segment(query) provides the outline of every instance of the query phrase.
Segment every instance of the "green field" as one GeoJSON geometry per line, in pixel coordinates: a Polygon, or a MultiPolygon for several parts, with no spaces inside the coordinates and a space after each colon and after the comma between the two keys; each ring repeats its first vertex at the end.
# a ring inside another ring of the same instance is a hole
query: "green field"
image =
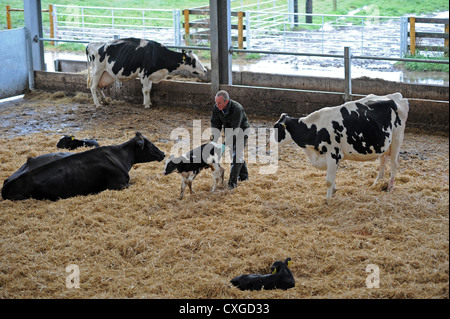
{"type": "MultiPolygon", "coordinates": [[[[318,14],[335,14],[344,15],[356,9],[361,9],[356,15],[371,15],[390,16],[417,15],[442,11],[449,10],[449,4],[447,0],[408,1],[388,0],[369,1],[365,0],[337,0],[337,10],[333,11],[332,0],[313,0],[313,13],[318,14]]],[[[204,0],[154,0],[150,1],[144,0],[123,0],[119,1],[97,0],[57,0],[53,1],[43,0],[41,2],[43,10],[47,8],[49,4],[70,5],[104,7],[136,8],[159,9],[181,9],[190,8],[208,5],[210,1],[204,0]]],[[[6,29],[6,5],[10,5],[13,8],[23,8],[23,0],[0,0],[0,29],[6,29]]],[[[24,26],[23,12],[13,12],[11,16],[13,28],[24,26]]],[[[236,0],[231,2],[231,7],[239,7],[240,5],[257,4],[257,0],[236,0]]],[[[298,0],[300,13],[304,13],[305,7],[305,0],[298,0]]],[[[48,25],[48,14],[43,13],[43,23],[48,25]]],[[[277,4],[285,3],[288,1],[276,0],[277,4]]],[[[251,10],[257,10],[254,6],[251,10]]]]}

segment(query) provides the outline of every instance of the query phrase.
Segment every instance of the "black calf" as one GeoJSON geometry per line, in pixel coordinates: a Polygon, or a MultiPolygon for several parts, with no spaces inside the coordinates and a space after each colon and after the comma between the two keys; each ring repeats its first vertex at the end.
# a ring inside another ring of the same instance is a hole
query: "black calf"
{"type": "Polygon", "coordinates": [[[230,281],[232,284],[242,290],[257,290],[266,289],[264,290],[279,289],[286,290],[295,286],[295,280],[293,275],[288,267],[291,261],[291,258],[287,258],[284,262],[282,261],[275,261],[271,268],[272,273],[267,275],[255,274],[241,275],[234,278],[230,281]]]}
{"type": "Polygon", "coordinates": [[[64,135],[59,141],[57,144],[57,147],[60,148],[72,150],[77,148],[80,147],[99,147],[99,145],[96,140],[92,139],[84,139],[80,140],[76,139],[75,138],[74,136],[64,135]]]}

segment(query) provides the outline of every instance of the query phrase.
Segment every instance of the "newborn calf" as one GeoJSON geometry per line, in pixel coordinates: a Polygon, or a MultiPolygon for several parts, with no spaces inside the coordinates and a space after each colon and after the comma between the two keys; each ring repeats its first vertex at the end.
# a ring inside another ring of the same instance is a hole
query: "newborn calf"
{"type": "Polygon", "coordinates": [[[259,290],[264,289],[268,290],[275,289],[279,289],[286,290],[295,286],[295,281],[294,277],[289,268],[288,268],[291,262],[291,258],[287,258],[284,262],[282,261],[275,261],[271,268],[272,273],[267,275],[255,274],[241,275],[234,278],[230,281],[232,284],[242,290],[259,290]]]}
{"type": "Polygon", "coordinates": [[[214,183],[211,192],[214,192],[220,179],[223,185],[224,177],[224,169],[219,164],[220,160],[225,148],[225,144],[218,144],[213,142],[209,142],[198,147],[186,154],[175,158],[172,154],[166,162],[163,174],[167,175],[176,170],[181,174],[182,178],[180,198],[182,200],[186,186],[188,186],[191,193],[193,193],[192,186],[192,182],[201,170],[207,168],[211,168],[213,175],[213,179],[214,183]]]}
{"type": "Polygon", "coordinates": [[[64,135],[59,141],[57,144],[57,148],[62,148],[71,150],[75,149],[79,147],[99,147],[99,146],[96,140],[92,139],[83,139],[81,140],[75,139],[75,137],[71,135],[64,135]]]}

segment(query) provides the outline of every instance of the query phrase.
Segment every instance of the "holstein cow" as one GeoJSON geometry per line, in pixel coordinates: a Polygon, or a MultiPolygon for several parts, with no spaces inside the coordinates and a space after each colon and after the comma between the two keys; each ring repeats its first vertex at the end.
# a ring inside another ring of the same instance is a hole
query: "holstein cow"
{"type": "Polygon", "coordinates": [[[185,191],[186,185],[189,187],[191,193],[193,193],[192,186],[193,181],[200,171],[206,168],[211,168],[213,175],[213,179],[214,183],[211,192],[214,192],[219,181],[223,184],[224,178],[224,170],[219,163],[222,155],[225,149],[225,144],[218,144],[214,142],[208,142],[192,150],[188,153],[179,157],[175,158],[172,154],[165,164],[165,168],[162,174],[167,175],[177,170],[182,176],[181,191],[179,199],[182,199],[185,191]]]}
{"type": "MultiPolygon", "coordinates": [[[[142,90],[144,97],[143,103],[146,108],[151,107],[150,94],[152,83],[158,83],[166,78],[169,73],[175,70],[187,70],[195,74],[205,75],[207,71],[195,54],[191,51],[182,50],[182,53],[169,50],[163,45],[157,42],[144,39],[132,38],[116,39],[109,42],[93,42],[87,45],[86,50],[88,65],[88,86],[91,90],[94,102],[97,107],[100,106],[97,95],[97,88],[103,88],[117,81],[125,81],[130,79],[139,78],[143,86],[142,90]]],[[[105,98],[104,91],[100,90],[103,99],[105,98]]]]}
{"type": "Polygon", "coordinates": [[[55,200],[80,195],[86,195],[100,192],[107,189],[118,190],[127,187],[129,182],[129,171],[135,163],[139,163],[164,160],[164,153],[139,132],[131,140],[119,145],[105,146],[78,153],[55,153],[43,155],[33,158],[29,158],[22,167],[4,182],[1,194],[4,199],[19,200],[30,198],[55,200]]]}
{"type": "Polygon", "coordinates": [[[262,275],[260,274],[255,274],[241,275],[234,278],[230,281],[232,284],[242,290],[257,290],[266,289],[264,290],[279,289],[286,290],[295,286],[295,280],[293,275],[289,268],[292,259],[287,257],[285,261],[275,261],[271,268],[271,274],[262,275]]]}
{"type": "Polygon", "coordinates": [[[336,189],[335,184],[336,174],[339,162],[343,160],[366,161],[380,157],[380,165],[378,175],[373,185],[383,178],[386,160],[387,156],[391,155],[391,174],[388,186],[389,191],[393,189],[395,177],[398,165],[398,156],[404,136],[404,131],[409,109],[409,102],[399,93],[383,96],[370,95],[359,100],[350,102],[334,107],[326,107],[301,118],[291,118],[284,112],[274,126],[274,136],[276,141],[282,143],[293,141],[303,149],[314,167],[322,170],[326,170],[327,198],[331,198],[336,189]]]}
{"type": "Polygon", "coordinates": [[[58,147],[56,148],[61,148],[66,149],[73,150],[79,147],[99,147],[98,142],[94,139],[84,139],[80,140],[75,138],[73,135],[64,135],[58,142],[56,146],[58,147]]]}

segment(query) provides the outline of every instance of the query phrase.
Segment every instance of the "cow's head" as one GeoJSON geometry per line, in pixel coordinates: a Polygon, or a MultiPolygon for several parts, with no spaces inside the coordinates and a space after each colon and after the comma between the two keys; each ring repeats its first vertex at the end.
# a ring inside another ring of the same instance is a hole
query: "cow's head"
{"type": "Polygon", "coordinates": [[[271,266],[271,270],[272,274],[278,274],[282,272],[282,271],[290,266],[291,262],[291,258],[286,258],[286,260],[284,262],[279,260],[274,262],[275,263],[271,266]]]}
{"type": "Polygon", "coordinates": [[[135,148],[135,163],[139,163],[155,161],[155,160],[160,161],[164,160],[165,154],[161,150],[139,132],[137,132],[134,138],[135,148]]]}
{"type": "Polygon", "coordinates": [[[198,58],[192,51],[188,51],[182,50],[182,63],[188,71],[189,71],[194,74],[198,74],[198,75],[202,76],[206,75],[207,71],[198,58]]]}
{"type": "Polygon", "coordinates": [[[172,154],[166,161],[165,163],[165,167],[163,172],[161,173],[164,175],[168,175],[173,172],[177,168],[177,164],[173,161],[174,157],[172,154]]]}
{"type": "Polygon", "coordinates": [[[287,129],[286,122],[289,118],[290,119],[286,113],[283,113],[280,117],[278,121],[274,124],[274,128],[273,133],[271,137],[271,139],[278,143],[284,144],[288,143],[292,141],[292,139],[291,135],[287,129]]]}

